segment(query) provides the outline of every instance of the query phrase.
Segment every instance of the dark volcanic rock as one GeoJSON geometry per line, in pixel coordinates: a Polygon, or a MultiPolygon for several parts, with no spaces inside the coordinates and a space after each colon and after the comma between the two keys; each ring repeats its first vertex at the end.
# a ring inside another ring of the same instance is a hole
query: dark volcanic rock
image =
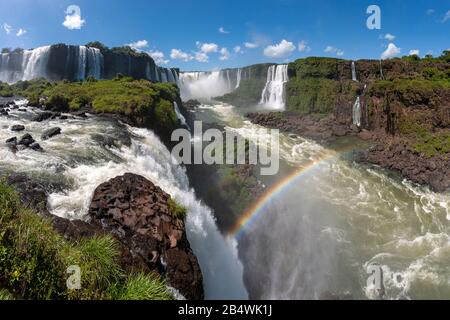
{"type": "Polygon", "coordinates": [[[46,111],[47,112],[42,112],[35,115],[31,120],[31,121],[40,122],[47,120],[53,117],[55,113],[46,111]]]}
{"type": "Polygon", "coordinates": [[[407,144],[399,139],[390,139],[386,137],[384,141],[377,144],[362,154],[359,161],[373,163],[398,172],[408,179],[416,183],[428,185],[435,191],[439,192],[443,192],[450,188],[450,158],[443,156],[428,157],[422,154],[418,154],[410,149],[407,144]]]}
{"type": "Polygon", "coordinates": [[[11,128],[12,131],[16,131],[17,132],[25,130],[25,127],[22,125],[13,125],[11,128]]]}
{"type": "Polygon", "coordinates": [[[50,129],[49,129],[43,132],[42,136],[40,137],[44,140],[47,140],[57,135],[61,134],[61,128],[57,127],[55,127],[50,129]]]}
{"type": "Polygon", "coordinates": [[[181,292],[187,299],[200,299],[204,297],[201,271],[196,258],[191,249],[186,234],[184,221],[173,216],[168,202],[170,196],[145,178],[132,174],[127,174],[117,177],[99,186],[95,191],[89,211],[90,223],[100,227],[114,235],[125,247],[130,248],[129,255],[127,262],[132,264],[144,262],[148,269],[159,273],[166,277],[168,284],[181,292]]]}
{"type": "Polygon", "coordinates": [[[7,144],[12,144],[16,145],[17,143],[17,137],[13,137],[8,139],[5,141],[7,144]]]}
{"type": "Polygon", "coordinates": [[[7,179],[7,183],[13,186],[16,190],[20,196],[21,200],[23,204],[32,208],[36,210],[43,215],[49,215],[47,208],[47,192],[45,191],[45,187],[37,182],[32,180],[23,174],[11,174],[7,179]]]}
{"type": "Polygon", "coordinates": [[[17,144],[20,145],[24,145],[22,146],[28,147],[34,143],[35,143],[35,141],[31,135],[27,133],[28,134],[23,135],[22,137],[17,144]]]}
{"type": "Polygon", "coordinates": [[[33,143],[28,147],[31,149],[37,151],[43,151],[43,150],[39,143],[35,142],[33,143]]]}

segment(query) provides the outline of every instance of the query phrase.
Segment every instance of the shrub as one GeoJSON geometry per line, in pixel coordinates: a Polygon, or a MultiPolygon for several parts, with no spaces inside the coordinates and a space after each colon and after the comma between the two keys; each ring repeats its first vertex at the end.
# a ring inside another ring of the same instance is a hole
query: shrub
{"type": "Polygon", "coordinates": [[[179,204],[171,198],[168,201],[169,210],[171,211],[173,217],[183,220],[186,218],[187,213],[187,209],[179,204]]]}
{"type": "Polygon", "coordinates": [[[69,101],[64,95],[57,93],[51,95],[47,101],[45,102],[45,106],[50,109],[55,110],[61,111],[65,111],[69,109],[69,101]]]}

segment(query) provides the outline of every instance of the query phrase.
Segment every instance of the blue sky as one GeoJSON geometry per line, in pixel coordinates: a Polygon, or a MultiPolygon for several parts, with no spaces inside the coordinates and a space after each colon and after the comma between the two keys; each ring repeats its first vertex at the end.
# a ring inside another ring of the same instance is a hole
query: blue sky
{"type": "Polygon", "coordinates": [[[230,0],[146,0],[70,0],[0,0],[0,47],[14,47],[32,48],[53,43],[84,44],[90,41],[98,40],[110,47],[133,43],[141,50],[150,52],[159,63],[184,70],[211,70],[216,68],[235,67],[264,62],[283,62],[309,56],[333,56],[347,59],[380,58],[383,52],[385,58],[400,55],[407,55],[417,49],[421,56],[430,53],[438,55],[445,49],[450,48],[450,1],[444,0],[411,1],[389,0],[380,1],[352,0],[279,0],[240,1],[230,0]],[[373,3],[381,8],[381,30],[370,30],[366,27],[367,7],[373,3]],[[81,15],[76,11],[67,12],[69,5],[79,6],[81,15]]]}

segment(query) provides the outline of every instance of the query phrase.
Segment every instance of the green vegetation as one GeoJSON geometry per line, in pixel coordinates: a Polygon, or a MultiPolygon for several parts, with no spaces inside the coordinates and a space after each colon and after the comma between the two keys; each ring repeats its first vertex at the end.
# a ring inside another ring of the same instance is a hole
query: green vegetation
{"type": "Polygon", "coordinates": [[[129,276],[125,285],[122,290],[116,293],[115,300],[173,300],[172,296],[170,295],[166,286],[164,282],[160,278],[155,275],[150,275],[140,273],[129,276]]]}
{"type": "Polygon", "coordinates": [[[178,219],[184,220],[186,217],[187,213],[187,209],[184,207],[180,205],[174,200],[171,198],[169,198],[168,203],[169,209],[174,217],[178,219]]]}
{"type": "Polygon", "coordinates": [[[295,74],[296,78],[304,79],[305,78],[318,78],[335,79],[335,80],[339,79],[340,73],[342,67],[342,63],[346,62],[345,60],[332,58],[314,57],[309,57],[311,58],[299,59],[289,64],[289,69],[291,74],[295,74]]]}
{"type": "Polygon", "coordinates": [[[242,80],[240,84],[239,88],[232,92],[221,97],[216,98],[217,100],[237,106],[242,107],[255,105],[259,103],[261,99],[261,94],[264,87],[266,83],[266,79],[255,79],[253,80],[242,80]]]}
{"type": "Polygon", "coordinates": [[[3,289],[0,289],[0,301],[9,300],[13,300],[13,298],[11,294],[7,291],[3,289]]]}
{"type": "Polygon", "coordinates": [[[152,83],[146,80],[134,80],[128,77],[119,76],[112,80],[106,80],[79,82],[62,81],[54,83],[41,79],[30,81],[22,81],[13,85],[1,84],[1,92],[11,92],[16,95],[23,96],[36,105],[41,99],[47,108],[58,111],[78,110],[85,107],[90,111],[96,113],[110,113],[119,114],[127,117],[137,125],[150,127],[161,134],[169,134],[177,124],[177,118],[173,107],[173,103],[179,95],[177,86],[169,83],[152,83]]]}
{"type": "MultiPolygon", "coordinates": [[[[110,236],[95,237],[74,243],[68,241],[54,231],[51,222],[40,216],[32,210],[21,205],[18,196],[11,187],[7,186],[4,182],[0,182],[0,282],[7,289],[18,297],[26,299],[119,299],[123,298],[136,299],[171,299],[170,295],[165,287],[164,283],[158,276],[151,274],[141,274],[137,276],[127,276],[118,263],[119,251],[117,242],[110,236]],[[66,274],[67,266],[78,265],[81,270],[81,290],[67,290],[66,280],[70,275],[66,274]]],[[[5,298],[11,297],[5,291],[0,291],[0,297],[5,298]]]]}
{"type": "Polygon", "coordinates": [[[441,155],[445,155],[450,153],[450,132],[446,131],[439,131],[433,132],[433,128],[428,127],[418,119],[412,116],[402,116],[399,121],[399,130],[401,134],[409,138],[413,150],[419,153],[422,153],[430,157],[441,155]]]}

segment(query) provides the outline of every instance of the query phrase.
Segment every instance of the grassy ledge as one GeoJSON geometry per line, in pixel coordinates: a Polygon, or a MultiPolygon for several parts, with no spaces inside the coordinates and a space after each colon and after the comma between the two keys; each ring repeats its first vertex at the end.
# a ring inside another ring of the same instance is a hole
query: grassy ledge
{"type": "Polygon", "coordinates": [[[32,210],[22,206],[16,193],[11,187],[0,181],[0,288],[0,299],[11,299],[11,298],[44,300],[49,299],[69,300],[114,299],[151,300],[164,300],[173,299],[160,275],[150,274],[127,275],[118,264],[119,251],[117,242],[110,236],[95,237],[75,243],[70,242],[58,234],[53,228],[50,221],[40,216],[32,210]],[[79,266],[81,271],[81,288],[77,290],[68,290],[66,282],[69,276],[66,272],[67,268],[73,265],[79,266]]]}

